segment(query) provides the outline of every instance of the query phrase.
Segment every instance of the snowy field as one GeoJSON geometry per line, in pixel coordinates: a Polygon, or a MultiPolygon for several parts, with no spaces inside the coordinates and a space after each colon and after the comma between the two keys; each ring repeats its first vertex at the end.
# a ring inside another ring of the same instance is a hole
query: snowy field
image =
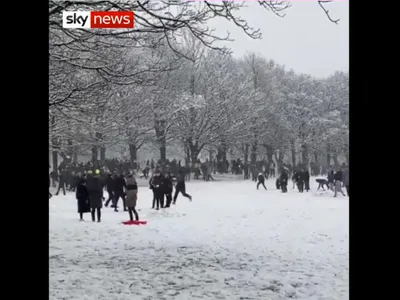
{"type": "Polygon", "coordinates": [[[49,200],[50,212],[50,300],[117,300],[152,299],[156,300],[225,299],[231,300],[248,299],[266,300],[289,299],[320,300],[344,300],[349,298],[349,214],[348,197],[333,198],[333,192],[315,192],[316,184],[312,178],[312,192],[300,194],[289,185],[289,193],[283,194],[276,190],[273,180],[267,181],[268,192],[261,187],[257,192],[253,181],[187,182],[187,192],[193,196],[192,204],[180,195],[175,206],[168,210],[151,211],[152,191],[145,187],[139,188],[138,208],[140,217],[149,223],[143,226],[126,226],[119,223],[128,219],[128,212],[115,212],[110,208],[103,208],[102,223],[91,223],[89,214],[85,214],[85,222],[79,222],[76,202],[73,192],[63,196],[55,196],[49,200]]]}

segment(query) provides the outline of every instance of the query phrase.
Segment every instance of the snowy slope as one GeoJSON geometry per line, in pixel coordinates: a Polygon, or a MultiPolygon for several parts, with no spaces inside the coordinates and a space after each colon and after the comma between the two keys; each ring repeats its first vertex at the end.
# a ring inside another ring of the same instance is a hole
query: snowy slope
{"type": "Polygon", "coordinates": [[[192,204],[180,195],[176,206],[167,211],[153,211],[149,209],[152,197],[150,189],[144,187],[139,189],[139,215],[150,222],[144,226],[124,226],[119,223],[129,218],[126,212],[113,212],[111,208],[103,209],[102,223],[91,223],[89,214],[85,214],[86,222],[79,222],[76,210],[76,202],[72,193],[50,199],[50,300],[69,300],[98,299],[111,300],[152,299],[156,300],[169,299],[185,300],[194,299],[275,299],[344,300],[349,298],[348,197],[333,198],[331,192],[320,193],[314,192],[300,194],[290,188],[288,194],[282,194],[274,189],[273,181],[267,182],[268,191],[255,189],[255,184],[249,181],[229,182],[187,183],[187,191],[194,196],[192,204]]]}

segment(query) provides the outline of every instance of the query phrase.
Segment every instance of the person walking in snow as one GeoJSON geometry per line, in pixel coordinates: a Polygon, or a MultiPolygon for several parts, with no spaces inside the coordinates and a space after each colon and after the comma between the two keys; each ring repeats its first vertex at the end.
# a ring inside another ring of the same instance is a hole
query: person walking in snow
{"type": "Polygon", "coordinates": [[[344,197],[345,195],[343,191],[342,192],[343,177],[343,173],[340,167],[339,169],[334,175],[335,188],[334,193],[334,197],[337,197],[337,193],[340,192],[344,197]]]}
{"type": "Polygon", "coordinates": [[[257,190],[258,190],[260,185],[262,185],[266,191],[267,189],[265,185],[265,177],[263,173],[261,172],[260,172],[257,177],[258,181],[257,186],[257,190]]]}
{"type": "Polygon", "coordinates": [[[82,178],[78,184],[76,188],[76,196],[78,207],[78,212],[80,216],[80,221],[83,221],[83,214],[89,212],[90,212],[90,208],[89,197],[88,192],[86,188],[86,183],[84,179],[82,178]]]}
{"type": "Polygon", "coordinates": [[[185,180],[185,176],[182,170],[181,168],[178,172],[177,179],[177,183],[175,187],[175,192],[173,200],[173,203],[175,206],[177,198],[180,192],[184,197],[185,197],[192,201],[192,196],[186,193],[185,180]]]}
{"type": "Polygon", "coordinates": [[[97,222],[101,222],[101,210],[103,203],[102,199],[103,193],[101,184],[99,176],[100,172],[99,170],[95,170],[95,175],[92,174],[94,173],[90,170],[88,173],[87,183],[86,186],[88,193],[91,212],[92,221],[95,222],[95,213],[97,213],[97,222]]]}
{"type": "Polygon", "coordinates": [[[128,211],[130,219],[130,221],[133,221],[133,215],[135,216],[135,220],[138,221],[139,219],[138,212],[136,211],[137,199],[138,188],[137,183],[131,172],[129,172],[126,179],[126,204],[128,211]]]}
{"type": "Polygon", "coordinates": [[[122,198],[123,204],[123,210],[127,212],[125,196],[124,191],[125,186],[126,188],[126,182],[124,177],[123,174],[121,174],[115,179],[114,186],[114,201],[113,205],[115,213],[116,212],[118,212],[118,204],[119,198],[122,198]]]}
{"type": "Polygon", "coordinates": [[[114,198],[114,189],[115,181],[114,174],[110,174],[112,173],[108,174],[106,181],[106,187],[108,195],[109,195],[107,200],[105,204],[105,207],[109,207],[108,206],[111,201],[112,205],[115,201],[114,198]]]}

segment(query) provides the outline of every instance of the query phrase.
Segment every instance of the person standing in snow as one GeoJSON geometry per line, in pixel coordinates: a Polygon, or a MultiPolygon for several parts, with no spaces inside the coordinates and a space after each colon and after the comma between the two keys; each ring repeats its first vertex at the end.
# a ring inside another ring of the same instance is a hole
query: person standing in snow
{"type": "Polygon", "coordinates": [[[185,176],[182,170],[179,170],[178,172],[177,179],[177,183],[175,187],[175,192],[173,200],[173,204],[175,205],[179,193],[181,193],[184,197],[189,198],[190,201],[192,201],[192,196],[186,193],[185,182],[185,176]]]}
{"type": "Polygon", "coordinates": [[[300,193],[303,193],[304,189],[304,187],[305,175],[304,170],[300,170],[297,174],[298,174],[296,181],[298,189],[300,193]]]}
{"type": "Polygon", "coordinates": [[[137,183],[131,172],[129,172],[126,179],[126,206],[127,206],[130,219],[130,221],[133,221],[133,215],[135,215],[135,220],[138,221],[139,217],[137,211],[136,212],[137,198],[138,188],[137,183]]]}
{"type": "Polygon", "coordinates": [[[153,209],[155,209],[156,201],[156,195],[154,190],[152,184],[151,185],[154,175],[155,174],[152,174],[149,181],[149,189],[151,189],[153,193],[152,208],[153,209]]]}
{"type": "Polygon", "coordinates": [[[343,191],[342,192],[343,177],[343,173],[340,167],[339,170],[334,174],[335,188],[334,193],[334,197],[337,197],[337,193],[340,192],[344,197],[345,195],[343,191]]]}
{"type": "Polygon", "coordinates": [[[259,188],[260,183],[264,188],[266,191],[267,189],[265,185],[265,177],[263,173],[261,172],[260,172],[257,177],[258,181],[257,186],[257,191],[259,188]]]}
{"type": "Polygon", "coordinates": [[[304,187],[307,192],[310,190],[310,175],[308,170],[304,170],[303,173],[304,183],[304,187]]]}
{"type": "Polygon", "coordinates": [[[282,193],[286,193],[287,192],[288,178],[288,172],[283,168],[280,175],[279,179],[280,181],[280,185],[282,193]]]}
{"type": "Polygon", "coordinates": [[[165,174],[162,180],[163,192],[166,198],[166,203],[165,208],[166,208],[170,207],[172,200],[173,185],[173,181],[172,176],[170,172],[166,173],[168,174],[165,174]]]}
{"type": "Polygon", "coordinates": [[[162,198],[164,197],[162,183],[162,178],[161,174],[157,169],[154,175],[151,180],[150,185],[152,190],[153,190],[155,201],[156,206],[156,210],[159,210],[160,206],[163,208],[163,200],[162,198]]]}
{"type": "Polygon", "coordinates": [[[88,175],[86,187],[88,192],[92,221],[95,222],[95,214],[97,211],[97,222],[101,222],[101,210],[103,203],[102,199],[103,193],[101,184],[99,176],[100,172],[99,170],[96,170],[94,176],[92,171],[88,171],[88,175]]]}
{"type": "Polygon", "coordinates": [[[76,188],[76,196],[78,207],[78,212],[80,216],[80,221],[83,221],[83,214],[89,212],[90,212],[90,208],[89,197],[88,192],[86,188],[86,184],[84,179],[81,179],[76,188]]]}

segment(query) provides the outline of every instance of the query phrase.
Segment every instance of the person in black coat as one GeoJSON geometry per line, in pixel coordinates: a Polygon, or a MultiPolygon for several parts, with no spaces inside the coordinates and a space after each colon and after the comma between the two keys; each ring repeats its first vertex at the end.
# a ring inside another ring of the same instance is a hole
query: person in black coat
{"type": "Polygon", "coordinates": [[[173,185],[173,181],[172,176],[170,172],[169,172],[163,177],[162,181],[162,185],[166,199],[166,203],[165,207],[167,208],[170,207],[172,200],[173,185]]]}
{"type": "Polygon", "coordinates": [[[95,220],[95,214],[97,211],[97,221],[100,222],[101,220],[101,210],[103,203],[102,199],[103,195],[103,192],[99,176],[100,172],[99,170],[96,170],[94,176],[92,171],[88,171],[88,176],[86,186],[88,193],[89,198],[89,202],[91,210],[92,221],[94,222],[95,220]]]}
{"type": "Polygon", "coordinates": [[[186,193],[185,182],[185,175],[181,168],[178,172],[177,179],[177,183],[175,187],[175,193],[173,199],[173,203],[175,206],[177,198],[180,192],[184,197],[189,198],[190,201],[192,201],[192,196],[186,193]]]}
{"type": "Polygon", "coordinates": [[[267,189],[265,185],[265,178],[264,174],[260,172],[257,177],[258,181],[257,186],[257,190],[259,189],[259,185],[262,185],[266,191],[267,189]]]}
{"type": "Polygon", "coordinates": [[[80,221],[83,221],[83,214],[89,212],[90,212],[89,194],[86,188],[86,183],[84,179],[81,179],[76,188],[76,196],[78,207],[78,212],[80,216],[80,221]]]}
{"type": "Polygon", "coordinates": [[[122,198],[124,211],[128,211],[126,207],[124,190],[126,187],[126,182],[124,177],[122,173],[121,175],[116,178],[114,184],[114,207],[114,211],[117,212],[118,212],[117,205],[118,205],[118,201],[120,197],[122,198]]]}
{"type": "Polygon", "coordinates": [[[156,171],[150,182],[151,189],[152,189],[154,194],[156,207],[156,210],[159,210],[160,206],[163,208],[163,201],[164,193],[162,183],[162,176],[160,172],[158,171],[156,171]]]}
{"type": "Polygon", "coordinates": [[[304,189],[304,188],[305,175],[304,170],[301,170],[298,174],[297,172],[297,177],[296,181],[298,189],[300,193],[303,193],[304,189]]]}
{"type": "Polygon", "coordinates": [[[304,170],[303,173],[304,183],[304,187],[307,192],[310,190],[310,175],[308,170],[304,170]]]}
{"type": "Polygon", "coordinates": [[[287,171],[284,169],[283,169],[279,178],[280,182],[281,189],[282,193],[286,193],[287,191],[288,180],[289,176],[287,171]]]}
{"type": "Polygon", "coordinates": [[[114,189],[115,181],[114,174],[108,174],[106,181],[106,187],[108,195],[109,195],[107,200],[105,204],[105,207],[109,207],[108,206],[110,202],[114,203],[114,189]]]}
{"type": "Polygon", "coordinates": [[[280,178],[279,176],[276,180],[275,185],[276,183],[276,188],[277,190],[281,189],[281,185],[280,178]]]}
{"type": "Polygon", "coordinates": [[[153,173],[149,180],[149,189],[151,189],[153,193],[152,208],[153,209],[155,209],[156,201],[156,197],[155,192],[153,188],[152,183],[151,185],[154,175],[153,173]]]}

